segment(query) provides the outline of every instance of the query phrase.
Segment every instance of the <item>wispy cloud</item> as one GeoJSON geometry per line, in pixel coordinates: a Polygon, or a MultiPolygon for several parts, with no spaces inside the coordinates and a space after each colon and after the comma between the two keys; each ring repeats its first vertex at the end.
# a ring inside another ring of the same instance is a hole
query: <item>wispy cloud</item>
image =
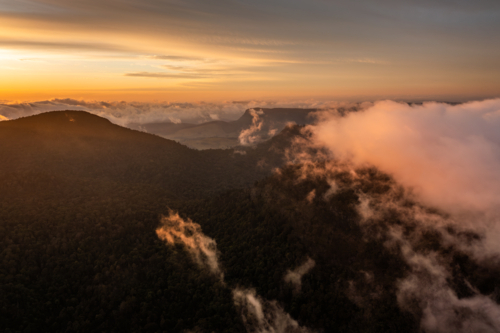
{"type": "Polygon", "coordinates": [[[300,292],[302,284],[302,277],[314,268],[315,264],[314,260],[310,258],[306,258],[308,259],[301,265],[297,267],[293,270],[288,270],[287,273],[284,278],[284,281],[288,283],[292,284],[297,292],[300,292]]]}
{"type": "Polygon", "coordinates": [[[22,61],[33,62],[37,62],[42,63],[47,61],[42,58],[23,58],[18,60],[22,61]]]}
{"type": "Polygon", "coordinates": [[[0,47],[7,48],[30,49],[38,49],[46,52],[51,50],[58,51],[65,50],[70,51],[98,51],[129,52],[132,50],[127,47],[119,45],[95,42],[83,42],[61,41],[46,41],[22,39],[9,39],[0,37],[0,47]]]}
{"type": "Polygon", "coordinates": [[[213,62],[214,60],[197,57],[182,56],[174,55],[152,55],[154,56],[150,56],[147,58],[158,60],[166,60],[182,62],[213,62]]]}
{"type": "Polygon", "coordinates": [[[210,77],[209,75],[205,74],[197,74],[179,73],[175,73],[153,72],[136,72],[134,73],[128,73],[124,74],[125,76],[134,77],[154,78],[169,79],[202,79],[210,77]]]}
{"type": "Polygon", "coordinates": [[[222,281],[224,277],[219,265],[216,242],[202,233],[200,225],[194,222],[189,219],[185,220],[180,217],[179,214],[171,211],[169,216],[164,216],[161,220],[161,225],[156,231],[159,238],[172,245],[179,243],[185,245],[188,251],[199,265],[203,267],[207,267],[211,273],[217,275],[222,281]]]}
{"type": "MultiPolygon", "coordinates": [[[[171,211],[169,215],[161,218],[161,225],[156,231],[158,237],[169,245],[182,244],[187,251],[201,268],[208,269],[210,273],[218,277],[221,283],[226,284],[224,280],[224,275],[218,260],[218,252],[215,240],[205,235],[201,230],[201,226],[189,219],[184,220],[179,214],[171,211]]],[[[240,312],[244,324],[248,332],[258,332],[265,333],[270,332],[282,333],[286,332],[311,333],[309,329],[301,326],[287,313],[283,309],[276,301],[269,301],[259,296],[254,289],[242,289],[237,287],[232,289],[234,303],[240,312]]]]}
{"type": "Polygon", "coordinates": [[[257,143],[262,140],[262,138],[259,133],[263,125],[263,121],[260,117],[264,112],[261,110],[250,109],[249,113],[252,117],[252,122],[251,126],[247,129],[243,130],[239,135],[238,139],[241,145],[245,146],[250,145],[257,143]]]}
{"type": "MultiPolygon", "coordinates": [[[[495,99],[454,105],[433,102],[420,105],[382,101],[351,113],[327,112],[318,115],[319,122],[304,129],[311,139],[297,139],[298,149],[293,156],[301,169],[300,176],[304,179],[322,179],[331,185],[334,193],[349,190],[357,195],[358,224],[367,239],[378,241],[391,253],[399,256],[405,261],[404,276],[392,282],[398,306],[404,311],[414,315],[423,331],[444,333],[459,332],[498,332],[500,328],[500,308],[494,291],[485,291],[471,270],[483,271],[493,279],[498,268],[500,224],[500,175],[500,136],[498,130],[500,119],[500,99],[495,99]]],[[[378,273],[361,269],[359,274],[366,276],[359,291],[353,284],[347,295],[359,306],[369,311],[373,304],[371,300],[384,291],[375,285],[364,290],[378,273]]],[[[323,196],[323,200],[331,200],[331,196],[323,196]]]]}
{"type": "Polygon", "coordinates": [[[221,62],[215,65],[204,63],[187,66],[183,66],[168,64],[160,65],[159,67],[169,71],[167,72],[140,72],[126,73],[125,76],[154,78],[171,79],[200,79],[229,77],[231,76],[252,74],[255,69],[259,70],[261,66],[249,66],[245,68],[241,68],[229,63],[223,63],[221,62]]]}
{"type": "Polygon", "coordinates": [[[193,67],[189,67],[170,65],[162,65],[159,67],[173,71],[188,73],[207,74],[223,73],[227,73],[231,69],[227,68],[205,68],[193,67]]]}

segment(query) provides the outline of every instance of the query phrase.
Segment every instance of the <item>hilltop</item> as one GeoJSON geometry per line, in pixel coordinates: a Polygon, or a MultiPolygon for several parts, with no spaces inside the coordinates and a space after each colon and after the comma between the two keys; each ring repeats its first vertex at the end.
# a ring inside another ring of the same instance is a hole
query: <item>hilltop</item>
{"type": "Polygon", "coordinates": [[[198,197],[231,188],[245,187],[267,175],[277,164],[267,163],[267,167],[263,167],[262,160],[268,156],[277,163],[284,163],[273,152],[250,149],[244,155],[236,153],[232,150],[214,150],[200,151],[189,148],[177,142],[154,135],[118,126],[105,119],[83,111],[56,111],[0,123],[0,153],[3,157],[0,161],[0,169],[3,174],[19,175],[36,174],[68,181],[77,181],[81,179],[89,179],[107,184],[120,183],[153,187],[160,191],[167,192],[176,197],[198,197]]]}

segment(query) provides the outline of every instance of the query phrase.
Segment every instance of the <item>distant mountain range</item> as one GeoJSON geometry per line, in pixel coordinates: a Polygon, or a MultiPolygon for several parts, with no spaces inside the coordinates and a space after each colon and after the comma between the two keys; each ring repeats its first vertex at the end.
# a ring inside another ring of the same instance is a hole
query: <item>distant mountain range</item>
{"type": "Polygon", "coordinates": [[[234,121],[212,121],[199,124],[166,122],[141,124],[135,123],[128,124],[128,127],[134,129],[158,135],[165,138],[177,141],[189,147],[199,149],[208,149],[227,148],[234,147],[240,144],[239,136],[244,130],[254,129],[253,135],[260,138],[258,141],[267,139],[280,132],[289,123],[294,123],[298,125],[303,125],[312,123],[315,119],[310,115],[317,109],[277,108],[270,109],[264,108],[247,109],[244,114],[238,119],[234,121]]]}

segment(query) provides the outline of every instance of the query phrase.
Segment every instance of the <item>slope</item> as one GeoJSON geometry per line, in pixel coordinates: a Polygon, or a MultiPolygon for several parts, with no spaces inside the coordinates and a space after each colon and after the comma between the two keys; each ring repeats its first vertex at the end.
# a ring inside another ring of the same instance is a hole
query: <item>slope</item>
{"type": "Polygon", "coordinates": [[[85,112],[77,111],[64,111],[62,112],[51,112],[30,117],[0,123],[0,156],[0,170],[4,176],[4,186],[7,179],[20,179],[36,175],[67,181],[79,181],[83,179],[99,182],[149,186],[179,198],[188,198],[199,197],[225,189],[246,186],[268,174],[270,170],[257,167],[255,156],[234,154],[231,150],[202,153],[167,139],[114,125],[107,120],[85,112]]]}
{"type": "Polygon", "coordinates": [[[198,270],[181,248],[168,249],[154,233],[161,215],[184,200],[211,196],[233,187],[243,187],[268,174],[272,167],[256,167],[262,157],[255,149],[242,156],[231,150],[193,150],[173,141],[117,126],[104,119],[85,112],[65,111],[44,114],[0,123],[0,263],[0,325],[5,331],[98,332],[155,332],[160,331],[178,332],[195,329],[222,332],[240,332],[244,329],[234,307],[230,290],[198,270]]]}

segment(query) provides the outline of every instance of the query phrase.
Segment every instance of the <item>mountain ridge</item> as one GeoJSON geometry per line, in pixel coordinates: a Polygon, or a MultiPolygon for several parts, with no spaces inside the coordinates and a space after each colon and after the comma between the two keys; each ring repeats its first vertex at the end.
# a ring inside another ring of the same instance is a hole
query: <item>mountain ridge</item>
{"type": "Polygon", "coordinates": [[[496,262],[477,261],[464,246],[480,244],[482,235],[448,225],[445,229],[420,223],[422,217],[446,219],[445,215],[422,205],[392,178],[371,166],[353,170],[314,150],[302,151],[312,157],[307,163],[286,161],[287,150],[298,149],[293,143],[297,137],[307,140],[309,135],[299,126],[289,126],[271,139],[253,146],[234,149],[194,150],[171,140],[114,125],[107,120],[85,112],[60,111],[0,123],[0,290],[0,326],[11,332],[244,332],[268,331],[275,328],[274,323],[260,321],[234,301],[233,288],[246,288],[256,301],[262,300],[262,315],[271,319],[279,308],[299,325],[315,332],[355,332],[378,333],[421,332],[427,305],[450,303],[450,309],[436,314],[457,316],[450,327],[459,331],[459,326],[471,319],[481,328],[490,311],[499,304],[500,268],[496,262]],[[195,248],[200,244],[165,243],[156,234],[163,216],[169,216],[173,210],[190,225],[184,236],[208,240],[224,275],[224,281],[198,264],[205,259],[195,248]],[[401,294],[401,282],[416,280],[416,287],[430,290],[422,294],[401,294]],[[427,269],[438,269],[450,273],[444,295],[434,292],[444,285],[427,269]],[[406,246],[422,259],[430,254],[437,259],[429,266],[414,266],[406,246]],[[371,198],[376,213],[367,221],[360,208],[365,197],[371,198]],[[292,284],[283,277],[299,271],[305,262],[314,262],[312,269],[299,274],[300,279],[292,284]],[[401,295],[408,297],[411,307],[401,306],[401,295]],[[390,205],[380,204],[387,198],[394,198],[390,205]],[[397,245],[403,236],[405,246],[397,245]]]}
{"type": "Polygon", "coordinates": [[[212,192],[237,187],[245,187],[268,174],[285,160],[274,152],[250,149],[243,155],[234,153],[234,150],[214,150],[200,151],[192,149],[173,140],[116,125],[108,120],[84,111],[54,111],[28,117],[0,122],[0,141],[7,144],[0,145],[0,155],[5,157],[0,161],[0,170],[4,173],[21,173],[35,170],[63,177],[86,178],[134,184],[143,184],[175,192],[182,197],[202,196],[212,192]],[[266,156],[271,162],[262,167],[261,159],[266,156]]]}
{"type": "Polygon", "coordinates": [[[270,130],[275,130],[277,134],[290,122],[300,125],[310,124],[314,121],[309,115],[318,109],[284,108],[252,108],[245,111],[242,116],[233,121],[225,121],[215,120],[199,124],[166,122],[139,124],[135,123],[127,124],[130,128],[141,130],[183,143],[190,147],[199,149],[216,148],[229,148],[234,147],[240,144],[238,138],[241,132],[252,127],[254,117],[258,117],[259,122],[263,122],[261,128],[256,130],[256,134],[260,134],[267,138],[271,137],[268,134],[270,130]],[[256,112],[252,115],[252,110],[256,112]],[[212,140],[214,143],[207,142],[212,140]]]}

